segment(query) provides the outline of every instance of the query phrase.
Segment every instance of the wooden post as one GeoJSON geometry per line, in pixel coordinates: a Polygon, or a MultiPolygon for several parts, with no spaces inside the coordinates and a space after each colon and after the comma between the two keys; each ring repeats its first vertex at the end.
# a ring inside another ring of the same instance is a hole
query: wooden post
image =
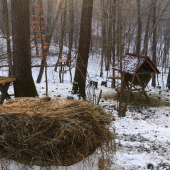
{"type": "Polygon", "coordinates": [[[3,103],[6,98],[8,94],[9,97],[9,94],[7,93],[10,83],[8,82],[9,83],[5,83],[5,85],[0,84],[0,89],[1,93],[0,100],[0,104],[4,104],[3,103]]]}
{"type": "Polygon", "coordinates": [[[0,77],[0,89],[1,93],[0,98],[0,104],[3,104],[4,100],[8,98],[10,98],[10,94],[9,96],[8,91],[10,84],[10,82],[16,81],[16,77],[0,77]]]}

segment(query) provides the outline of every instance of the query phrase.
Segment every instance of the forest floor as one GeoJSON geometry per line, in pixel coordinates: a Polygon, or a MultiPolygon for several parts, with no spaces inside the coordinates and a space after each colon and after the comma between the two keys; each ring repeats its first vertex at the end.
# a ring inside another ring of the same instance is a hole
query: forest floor
{"type": "MultiPolygon", "coordinates": [[[[166,106],[161,106],[157,105],[157,107],[141,106],[140,105],[134,107],[129,105],[126,113],[126,117],[122,118],[118,117],[117,108],[117,101],[104,96],[113,95],[117,92],[109,86],[111,86],[111,80],[108,81],[108,87],[104,87],[100,85],[102,81],[106,81],[107,74],[111,77],[112,71],[108,72],[104,71],[103,77],[99,77],[100,71],[100,55],[91,55],[89,60],[87,80],[87,84],[90,80],[98,82],[98,87],[95,91],[91,89],[88,90],[93,94],[94,92],[98,98],[100,90],[103,90],[102,96],[103,96],[99,103],[109,114],[113,114],[115,117],[115,121],[113,122],[113,126],[116,130],[115,134],[116,133],[118,137],[118,140],[116,140],[117,145],[117,149],[116,153],[110,156],[111,164],[109,170],[120,170],[136,170],[153,169],[166,170],[170,169],[170,107],[166,106]]],[[[65,74],[64,79],[64,83],[59,83],[59,73],[54,71],[54,67],[48,67],[48,95],[52,98],[67,98],[67,96],[72,96],[71,91],[72,89],[72,83],[70,83],[70,76],[69,71],[65,74]]],[[[154,88],[149,84],[147,88],[147,93],[158,97],[168,103],[170,99],[170,94],[169,90],[165,87],[166,83],[167,73],[162,74],[158,75],[159,84],[157,84],[157,88],[154,88]]],[[[38,75],[39,69],[38,67],[33,67],[32,71],[39,97],[45,97],[45,77],[44,75],[40,84],[36,84],[36,79],[38,75]]],[[[56,63],[57,57],[52,56],[48,58],[48,65],[52,66],[56,63]]],[[[7,68],[0,68],[0,76],[8,76],[7,68]]],[[[32,65],[40,64],[41,60],[40,58],[32,58],[32,65]]],[[[9,93],[13,93],[13,88],[14,87],[10,86],[9,93]]],[[[72,70],[72,75],[74,75],[74,67],[72,70]]],[[[56,48],[50,49],[55,52],[56,48]]],[[[71,167],[70,166],[70,170],[75,168],[71,167]]],[[[76,100],[78,98],[73,96],[76,100]]],[[[87,168],[86,170],[91,170],[87,168]]],[[[64,49],[67,51],[67,48],[64,49]]],[[[37,167],[33,169],[37,169],[37,167]]]]}

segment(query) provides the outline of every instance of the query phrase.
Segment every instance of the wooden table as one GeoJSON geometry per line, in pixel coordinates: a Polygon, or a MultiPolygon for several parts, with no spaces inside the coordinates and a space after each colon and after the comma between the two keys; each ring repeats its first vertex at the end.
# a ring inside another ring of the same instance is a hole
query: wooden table
{"type": "Polygon", "coordinates": [[[11,98],[9,94],[8,95],[8,90],[11,82],[12,82],[16,81],[16,77],[1,77],[0,75],[0,89],[1,93],[0,98],[0,104],[3,104],[4,100],[8,98],[11,98]]]}

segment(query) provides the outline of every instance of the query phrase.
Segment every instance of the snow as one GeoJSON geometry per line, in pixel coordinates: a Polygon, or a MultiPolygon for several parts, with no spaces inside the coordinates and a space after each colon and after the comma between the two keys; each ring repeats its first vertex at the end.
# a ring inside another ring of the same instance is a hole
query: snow
{"type": "MultiPolygon", "coordinates": [[[[109,114],[113,114],[115,117],[115,122],[113,122],[113,126],[115,127],[118,138],[116,141],[117,149],[116,153],[109,156],[112,161],[111,169],[123,170],[142,170],[151,168],[155,169],[166,170],[170,169],[170,107],[165,107],[147,108],[141,107],[133,108],[128,105],[128,110],[125,118],[119,118],[116,109],[117,105],[117,101],[102,98],[100,104],[109,114]]],[[[48,67],[48,76],[49,96],[52,98],[67,98],[67,96],[71,96],[72,84],[70,81],[69,72],[67,72],[64,77],[64,83],[59,83],[59,73],[54,71],[54,67],[48,67]]],[[[100,54],[91,54],[89,61],[87,79],[87,85],[90,80],[97,81],[99,85],[97,90],[92,90],[91,94],[92,93],[96,93],[97,98],[101,89],[104,94],[111,94],[116,93],[114,89],[110,88],[111,82],[108,82],[108,87],[104,87],[100,86],[101,81],[106,81],[107,72],[105,70],[103,77],[99,77],[100,71],[100,54]]],[[[170,96],[169,92],[165,86],[167,77],[167,73],[165,73],[163,79],[162,79],[161,75],[158,76],[159,80],[159,84],[156,84],[162,87],[160,89],[151,87],[150,82],[149,84],[147,89],[146,89],[149,93],[157,95],[162,98],[170,100],[170,96]]],[[[83,163],[81,162],[75,165],[68,167],[68,170],[98,170],[98,157],[101,155],[95,154],[89,158],[93,163],[89,165],[87,160],[83,163]]],[[[44,74],[40,84],[36,84],[36,79],[38,75],[39,68],[33,66],[32,72],[35,84],[40,98],[45,96],[45,81],[44,74]]],[[[8,161],[9,165],[8,166],[9,170],[13,170],[22,169],[23,165],[8,161]]],[[[57,60],[57,56],[49,56],[47,61],[50,66],[54,65],[57,60]]],[[[0,68],[0,76],[8,76],[7,68],[0,68]]],[[[40,64],[41,60],[40,58],[32,58],[32,65],[40,64]]],[[[41,167],[33,166],[32,168],[26,167],[29,169],[37,170],[41,167]]],[[[11,85],[8,92],[13,94],[13,86],[11,85]]],[[[50,48],[57,53],[57,45],[50,48]]],[[[58,167],[58,170],[66,170],[66,167],[58,167]]],[[[108,76],[112,76],[112,70],[108,72],[108,76]]],[[[74,75],[74,67],[72,70],[72,75],[74,75]]],[[[134,65],[135,61],[130,64],[134,65]]],[[[56,169],[54,167],[50,169],[56,169]]],[[[64,49],[67,51],[67,48],[64,49]]]]}
{"type": "MultiPolygon", "coordinates": [[[[138,56],[134,56],[128,55],[128,57],[123,57],[122,62],[122,68],[123,72],[128,73],[132,75],[135,73],[135,70],[138,64],[139,58],[138,56]]],[[[139,65],[138,69],[139,67],[140,69],[140,67],[144,62],[146,60],[145,58],[141,58],[139,65]]],[[[116,70],[120,70],[120,63],[116,64],[118,65],[115,65],[114,69],[116,70]]]]}
{"type": "Polygon", "coordinates": [[[50,169],[47,167],[42,168],[44,167],[35,166],[35,165],[31,167],[27,166],[23,164],[17,163],[13,161],[9,160],[5,161],[1,163],[1,169],[2,167],[3,166],[8,168],[8,170],[26,170],[24,169],[29,170],[49,170],[47,169],[52,170],[98,170],[98,160],[96,156],[95,155],[91,155],[90,157],[85,160],[78,163],[74,165],[66,167],[60,167],[62,166],[56,167],[50,167],[50,169]]]}

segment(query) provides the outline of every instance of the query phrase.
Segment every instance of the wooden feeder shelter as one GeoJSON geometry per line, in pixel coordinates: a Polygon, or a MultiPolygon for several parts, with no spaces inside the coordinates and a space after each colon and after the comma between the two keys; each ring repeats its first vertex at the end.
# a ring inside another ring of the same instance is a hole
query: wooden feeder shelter
{"type": "Polygon", "coordinates": [[[60,66],[60,73],[66,73],[67,72],[66,69],[67,63],[67,59],[62,58],[64,59],[59,59],[58,66],[60,66]]]}
{"type": "Polygon", "coordinates": [[[64,74],[68,72],[66,71],[67,63],[67,59],[66,58],[63,58],[59,59],[58,63],[59,69],[59,73],[60,83],[63,83],[64,79],[64,74]]]}
{"type": "Polygon", "coordinates": [[[8,88],[9,90],[10,83],[16,81],[16,77],[4,77],[0,76],[0,93],[1,91],[0,100],[0,104],[3,104],[4,100],[8,98],[8,99],[11,98],[9,94],[8,93],[8,88]]]}
{"type": "MultiPolygon", "coordinates": [[[[135,79],[132,85],[132,91],[139,91],[139,94],[135,100],[135,102],[137,101],[139,97],[143,94],[146,98],[149,103],[149,99],[145,91],[145,89],[147,85],[153,76],[160,73],[159,71],[153,63],[148,56],[142,56],[140,62],[139,61],[140,57],[140,55],[136,54],[126,53],[126,54],[122,59],[122,70],[121,72],[120,62],[116,64],[113,68],[113,69],[118,71],[120,73],[122,72],[124,75],[123,83],[124,89],[129,89],[130,87],[133,76],[135,74],[135,78],[135,79]],[[138,69],[137,67],[138,63],[139,62],[139,64],[138,69]],[[136,75],[135,72],[136,70],[137,68],[137,70],[136,75]]],[[[120,77],[118,77],[114,79],[120,79],[120,77]]]]}

